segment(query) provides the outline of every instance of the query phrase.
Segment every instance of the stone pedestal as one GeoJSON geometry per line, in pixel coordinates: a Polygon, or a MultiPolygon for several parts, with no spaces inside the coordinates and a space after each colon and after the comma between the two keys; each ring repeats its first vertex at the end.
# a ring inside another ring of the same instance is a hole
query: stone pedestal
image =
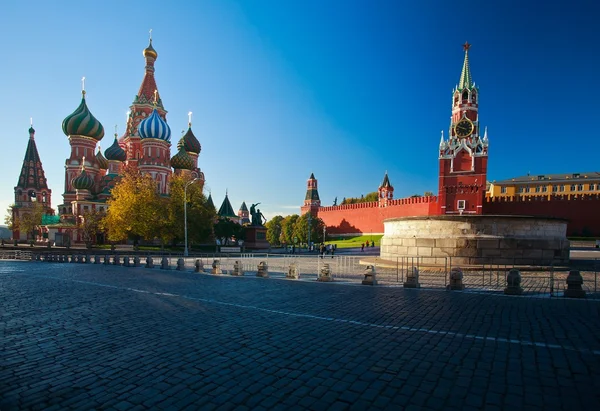
{"type": "Polygon", "coordinates": [[[299,279],[299,272],[297,263],[293,263],[289,265],[289,269],[287,275],[286,273],[286,278],[293,279],[299,279]]]}
{"type": "Polygon", "coordinates": [[[146,261],[145,268],[154,268],[153,258],[151,256],[147,256],[146,261]]]}
{"type": "Polygon", "coordinates": [[[270,245],[266,238],[266,234],[267,230],[265,226],[248,226],[245,231],[246,239],[244,245],[246,249],[269,249],[270,245]]]}
{"type": "Polygon", "coordinates": [[[204,271],[204,267],[203,263],[201,259],[197,259],[195,262],[195,272],[202,272],[204,271]]]}
{"type": "Polygon", "coordinates": [[[120,256],[117,254],[115,254],[113,258],[113,265],[120,265],[120,256]]]}
{"type": "Polygon", "coordinates": [[[504,291],[504,294],[509,295],[521,295],[523,291],[522,287],[520,286],[521,280],[521,275],[519,270],[514,268],[509,271],[506,277],[507,286],[504,291]]]}
{"type": "Polygon", "coordinates": [[[333,281],[333,279],[331,273],[330,266],[328,263],[324,263],[320,270],[319,274],[318,275],[317,281],[324,282],[329,282],[333,281]]]}
{"type": "Polygon", "coordinates": [[[463,273],[462,269],[458,267],[455,267],[451,269],[450,276],[450,283],[448,288],[451,290],[464,290],[463,277],[463,273]]]}
{"type": "Polygon", "coordinates": [[[129,256],[124,256],[123,261],[123,266],[128,267],[130,266],[130,261],[129,256]]]}
{"type": "Polygon", "coordinates": [[[99,264],[101,263],[101,259],[99,255],[97,254],[95,254],[94,257],[94,264],[99,264]]]}
{"type": "Polygon", "coordinates": [[[169,270],[170,268],[169,261],[167,257],[165,256],[163,256],[161,260],[161,264],[160,268],[163,269],[169,270]]]}
{"type": "Polygon", "coordinates": [[[213,260],[211,274],[222,274],[222,271],[220,265],[220,260],[213,260]]]}
{"type": "Polygon", "coordinates": [[[177,265],[176,270],[180,271],[184,271],[185,269],[185,260],[183,258],[179,258],[177,261],[177,265]]]}
{"type": "Polygon", "coordinates": [[[566,280],[567,288],[564,293],[564,296],[570,298],[585,298],[586,294],[582,287],[583,283],[583,279],[579,271],[580,270],[570,270],[569,274],[566,280]]]}
{"type": "Polygon", "coordinates": [[[420,288],[419,277],[419,269],[416,267],[411,267],[408,272],[406,280],[403,285],[406,288],[420,288]]]}
{"type": "Polygon", "coordinates": [[[238,276],[244,276],[243,266],[241,261],[237,260],[236,260],[234,264],[233,270],[231,273],[231,275],[238,276]]]}
{"type": "Polygon", "coordinates": [[[135,257],[134,255],[133,262],[133,266],[135,267],[139,267],[141,266],[140,261],[140,257],[136,255],[135,257]]]}
{"type": "Polygon", "coordinates": [[[364,274],[364,278],[362,282],[363,285],[377,285],[376,275],[376,271],[375,266],[371,265],[368,265],[365,269],[364,274]]]}
{"type": "Polygon", "coordinates": [[[268,265],[266,262],[262,261],[258,264],[257,278],[258,277],[268,278],[269,277],[268,272],[268,265]]]}
{"type": "Polygon", "coordinates": [[[109,255],[105,255],[104,258],[104,262],[102,263],[106,265],[110,264],[110,257],[109,255]]]}

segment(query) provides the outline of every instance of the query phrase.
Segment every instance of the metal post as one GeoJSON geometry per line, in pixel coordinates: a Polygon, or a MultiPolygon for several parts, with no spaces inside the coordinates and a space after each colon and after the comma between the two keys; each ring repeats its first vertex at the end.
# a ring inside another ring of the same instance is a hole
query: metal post
{"type": "Polygon", "coordinates": [[[312,216],[309,212],[308,219],[308,233],[307,237],[308,249],[310,249],[311,230],[311,226],[312,216]]]}
{"type": "Polygon", "coordinates": [[[184,257],[187,257],[189,255],[188,248],[187,221],[187,187],[199,179],[198,178],[194,178],[194,179],[185,184],[184,189],[184,257]]]}

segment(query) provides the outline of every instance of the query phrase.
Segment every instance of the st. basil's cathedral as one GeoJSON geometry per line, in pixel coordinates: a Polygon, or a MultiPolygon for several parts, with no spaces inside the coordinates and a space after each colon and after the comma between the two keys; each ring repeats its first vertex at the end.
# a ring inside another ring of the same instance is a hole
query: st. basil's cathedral
{"type": "MultiPolygon", "coordinates": [[[[160,195],[169,195],[169,182],[173,174],[187,176],[202,188],[205,182],[204,174],[198,166],[198,158],[202,147],[191,129],[191,112],[187,131],[177,143],[178,152],[171,158],[171,130],[166,120],[166,112],[159,94],[154,74],[154,65],[158,55],[150,39],[149,46],[142,51],[145,61],[145,74],[138,92],[130,106],[124,134],[119,137],[115,131],[113,143],[102,153],[99,142],[105,137],[104,127],[93,115],[87,106],[84,77],[81,102],[75,110],[62,121],[62,129],[69,141],[71,152],[65,163],[65,176],[63,202],[57,206],[58,216],[46,215],[41,223],[44,236],[58,245],[64,245],[82,241],[81,235],[76,229],[77,218],[87,211],[105,211],[111,191],[125,166],[137,168],[141,173],[151,175],[156,182],[160,195]]],[[[20,176],[16,188],[12,219],[16,222],[35,201],[42,204],[51,213],[51,194],[35,142],[35,131],[32,126],[29,130],[30,136],[20,176]]],[[[27,239],[27,233],[21,233],[16,226],[12,238],[22,240],[27,239]]]]}

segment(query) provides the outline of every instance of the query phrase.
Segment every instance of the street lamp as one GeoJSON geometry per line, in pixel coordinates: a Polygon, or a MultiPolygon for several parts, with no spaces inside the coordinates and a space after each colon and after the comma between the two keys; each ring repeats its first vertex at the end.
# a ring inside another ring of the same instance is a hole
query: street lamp
{"type": "Polygon", "coordinates": [[[184,189],[184,257],[187,257],[189,255],[188,248],[187,224],[187,188],[193,183],[199,179],[200,178],[194,178],[194,179],[185,184],[184,189]]]}
{"type": "Polygon", "coordinates": [[[326,227],[324,224],[323,229],[323,242],[326,242],[326,227]]]}
{"type": "Polygon", "coordinates": [[[312,216],[310,213],[308,216],[308,228],[307,243],[308,241],[307,248],[309,252],[310,250],[310,246],[311,226],[312,216]]]}

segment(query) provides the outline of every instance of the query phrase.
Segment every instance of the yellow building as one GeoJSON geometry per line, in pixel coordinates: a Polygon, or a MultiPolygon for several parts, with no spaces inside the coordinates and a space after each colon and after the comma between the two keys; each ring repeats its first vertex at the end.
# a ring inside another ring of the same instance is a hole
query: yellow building
{"type": "Polygon", "coordinates": [[[490,182],[485,196],[489,197],[537,196],[542,195],[570,195],[593,194],[600,194],[600,172],[588,172],[586,173],[558,174],[530,175],[503,180],[490,182]]]}

